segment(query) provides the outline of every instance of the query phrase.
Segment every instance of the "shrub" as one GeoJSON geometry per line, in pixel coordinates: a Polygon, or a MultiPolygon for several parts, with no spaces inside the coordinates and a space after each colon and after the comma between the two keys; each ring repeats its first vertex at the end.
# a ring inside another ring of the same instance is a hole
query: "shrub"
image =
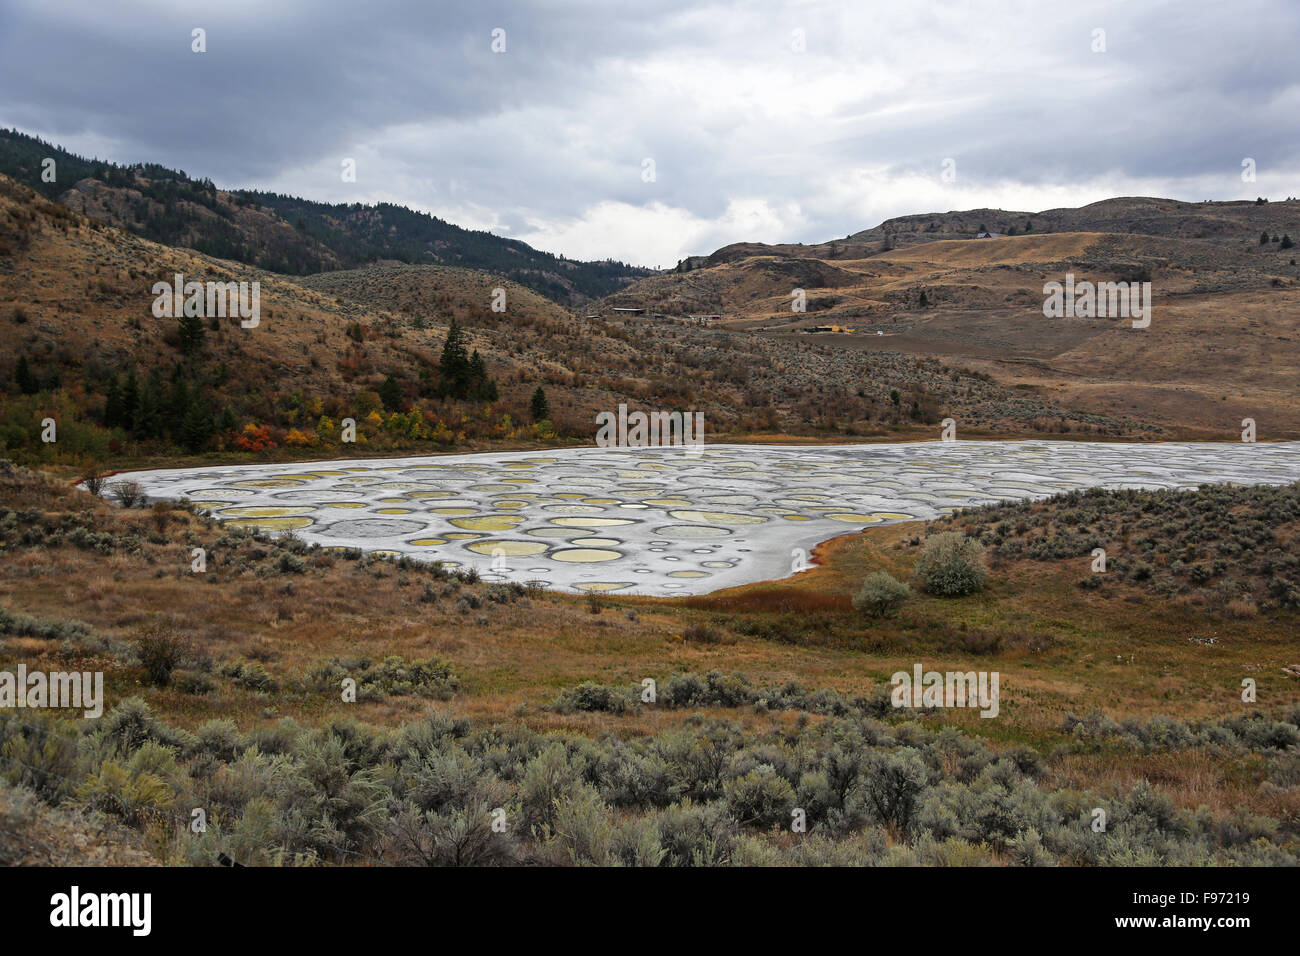
{"type": "Polygon", "coordinates": [[[903,834],[910,828],[915,812],[918,798],[928,785],[926,769],[918,751],[913,748],[904,748],[895,753],[874,754],[866,769],[863,782],[866,795],[879,820],[903,834]]]}
{"type": "Polygon", "coordinates": [[[958,532],[943,532],[926,538],[922,552],[915,565],[916,571],[925,591],[931,594],[948,597],[969,595],[983,589],[986,577],[983,550],[977,541],[958,532]]]}
{"type": "Polygon", "coordinates": [[[794,790],[786,779],[777,774],[771,766],[764,764],[727,783],[724,789],[724,794],[730,814],[741,824],[765,828],[788,823],[791,818],[790,814],[795,802],[794,790]]]}
{"type": "Polygon", "coordinates": [[[170,682],[172,673],[180,664],[184,655],[184,644],[171,629],[160,625],[154,625],[138,637],[132,645],[145,671],[148,682],[156,686],[165,686],[170,682]]]}
{"type": "Polygon", "coordinates": [[[718,644],[722,642],[723,634],[719,629],[705,625],[691,625],[684,629],[682,636],[684,641],[688,643],[713,644],[718,644]]]}
{"type": "Polygon", "coordinates": [[[564,690],[556,699],[553,705],[554,709],[561,713],[584,712],[602,712],[618,714],[625,713],[629,708],[630,702],[627,696],[609,687],[590,682],[585,682],[575,687],[564,690]]]}
{"type": "Polygon", "coordinates": [[[112,493],[120,505],[124,508],[131,508],[142,502],[144,497],[143,489],[139,482],[132,480],[122,480],[115,482],[112,486],[112,493]]]}
{"type": "Polygon", "coordinates": [[[853,600],[854,607],[874,618],[884,617],[895,612],[911,594],[910,588],[886,572],[878,571],[870,574],[865,578],[861,588],[853,600]]]}

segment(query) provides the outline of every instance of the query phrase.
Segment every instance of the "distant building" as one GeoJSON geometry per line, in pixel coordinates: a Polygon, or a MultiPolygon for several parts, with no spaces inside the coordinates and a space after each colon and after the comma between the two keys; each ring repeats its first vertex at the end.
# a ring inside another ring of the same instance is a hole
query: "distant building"
{"type": "Polygon", "coordinates": [[[977,234],[976,238],[997,238],[1001,237],[1001,234],[994,233],[992,232],[984,231],[977,234]]]}

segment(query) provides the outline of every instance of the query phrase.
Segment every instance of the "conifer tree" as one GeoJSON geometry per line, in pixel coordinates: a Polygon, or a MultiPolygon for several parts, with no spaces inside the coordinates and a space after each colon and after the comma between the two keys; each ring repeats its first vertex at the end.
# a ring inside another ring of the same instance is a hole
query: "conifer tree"
{"type": "Polygon", "coordinates": [[[530,401],[530,410],[531,416],[534,422],[538,422],[549,419],[550,415],[549,403],[543,388],[539,385],[533,394],[530,401]]]}
{"type": "Polygon", "coordinates": [[[201,317],[197,316],[189,316],[183,314],[177,319],[180,339],[180,348],[183,353],[189,356],[197,354],[203,348],[205,332],[201,317]]]}
{"type": "Polygon", "coordinates": [[[453,319],[450,325],[439,363],[440,379],[440,392],[443,397],[465,398],[468,392],[470,360],[468,354],[465,334],[457,322],[453,319]]]}
{"type": "Polygon", "coordinates": [[[15,372],[15,379],[21,393],[25,395],[36,394],[40,389],[40,383],[30,369],[27,358],[23,355],[19,357],[15,372]]]}
{"type": "Polygon", "coordinates": [[[393,375],[389,374],[378,389],[378,394],[386,410],[390,412],[399,412],[403,410],[404,402],[403,391],[400,384],[393,375]]]}

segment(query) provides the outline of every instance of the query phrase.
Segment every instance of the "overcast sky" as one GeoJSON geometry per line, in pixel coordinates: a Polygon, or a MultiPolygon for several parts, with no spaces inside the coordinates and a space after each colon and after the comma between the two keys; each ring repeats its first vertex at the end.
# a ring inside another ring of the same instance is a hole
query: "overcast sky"
{"type": "Polygon", "coordinates": [[[216,4],[164,0],[0,0],[0,125],[18,127],[76,151],[120,162],[154,161],[233,187],[263,188],[326,201],[397,202],[577,258],[614,258],[655,267],[735,241],[812,242],[841,237],[897,215],[985,206],[1034,211],[1123,195],[1157,195],[1189,200],[1300,196],[1300,2],[1294,0],[1063,2],[996,0],[795,2],[683,0],[460,2],[354,0],[222,0],[216,4]],[[194,28],[206,30],[206,53],[192,52],[194,28]],[[1256,183],[1241,178],[1245,158],[1256,161],[1256,183]],[[342,181],[343,160],[355,160],[356,182],[342,181]],[[504,30],[504,52],[492,51],[496,29],[504,30]]]}

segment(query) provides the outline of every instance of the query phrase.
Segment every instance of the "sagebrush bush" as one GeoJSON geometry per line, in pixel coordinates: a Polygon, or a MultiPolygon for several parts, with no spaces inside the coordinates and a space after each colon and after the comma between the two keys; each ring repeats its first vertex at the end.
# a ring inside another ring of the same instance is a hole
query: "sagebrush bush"
{"type": "Polygon", "coordinates": [[[165,686],[170,683],[173,672],[179,667],[185,657],[185,644],[170,628],[163,625],[153,625],[135,639],[132,647],[144,668],[148,683],[158,686],[165,686]]]}
{"type": "Polygon", "coordinates": [[[911,594],[911,589],[886,572],[878,571],[867,575],[861,588],[853,599],[853,604],[856,609],[876,618],[884,617],[896,611],[911,594]]]}
{"type": "MultiPolygon", "coordinates": [[[[791,685],[760,690],[739,677],[677,675],[677,689],[701,712],[656,734],[594,738],[570,731],[539,732],[521,724],[478,725],[438,710],[398,727],[376,728],[346,718],[309,728],[289,719],[240,730],[232,719],[209,720],[192,733],[165,725],[138,698],[121,702],[97,721],[0,712],[0,774],[46,801],[110,817],[144,831],[165,861],[211,865],[220,852],[244,864],[598,865],[1297,865],[1295,822],[1285,811],[1300,777],[1300,706],[1274,716],[1251,712],[1222,721],[1189,723],[1158,716],[1116,722],[1098,712],[1066,718],[1065,753],[1173,753],[1193,749],[1258,766],[1267,811],[1184,809],[1168,791],[1139,778],[1133,785],[1107,784],[1105,793],[1060,785],[1056,761],[1025,746],[1003,747],[919,720],[877,717],[872,696],[848,702],[791,685]],[[839,706],[811,723],[755,716],[724,720],[717,709],[760,695],[797,707],[839,706]],[[188,809],[207,808],[208,831],[190,834],[188,809]],[[791,809],[807,812],[808,833],[790,834],[791,809]],[[1106,832],[1091,831],[1091,812],[1098,805],[1109,811],[1106,832]]],[[[597,684],[582,691],[604,697],[597,684]]]]}
{"type": "Polygon", "coordinates": [[[942,532],[925,538],[921,556],[916,560],[915,571],[925,591],[933,595],[949,597],[969,595],[983,589],[987,575],[982,548],[977,541],[958,532],[942,532]]]}

